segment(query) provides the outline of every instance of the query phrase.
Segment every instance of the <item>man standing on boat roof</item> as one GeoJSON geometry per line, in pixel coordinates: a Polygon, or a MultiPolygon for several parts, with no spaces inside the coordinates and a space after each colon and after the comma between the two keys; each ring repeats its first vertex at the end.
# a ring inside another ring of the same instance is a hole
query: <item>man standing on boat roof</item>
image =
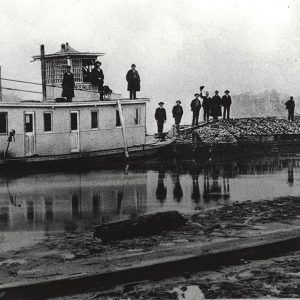
{"type": "Polygon", "coordinates": [[[104,75],[102,70],[100,67],[102,62],[96,61],[94,65],[96,66],[92,69],[91,76],[91,80],[92,84],[96,85],[98,87],[98,91],[100,94],[100,101],[104,100],[103,99],[103,93],[104,75]]]}
{"type": "Polygon", "coordinates": [[[209,92],[207,91],[205,92],[205,96],[203,96],[202,91],[204,88],[204,86],[200,86],[200,97],[204,100],[202,101],[203,113],[203,118],[204,122],[209,121],[210,110],[211,98],[209,96],[209,92]]]}
{"type": "Polygon", "coordinates": [[[227,118],[228,120],[230,117],[230,107],[232,102],[231,99],[230,94],[229,96],[230,91],[228,90],[224,91],[225,95],[224,94],[222,98],[223,114],[223,119],[227,118]]]}
{"type": "Polygon", "coordinates": [[[136,99],[136,92],[139,91],[140,91],[140,77],[138,72],[136,69],[136,65],[134,64],[131,65],[131,70],[128,71],[126,75],[126,79],[128,83],[127,91],[128,90],[130,94],[130,99],[136,99]]]}
{"type": "Polygon", "coordinates": [[[293,96],[291,96],[289,100],[285,103],[286,108],[288,111],[288,120],[294,121],[294,115],[295,103],[293,99],[293,96]]]}
{"type": "Polygon", "coordinates": [[[220,91],[216,90],[214,95],[211,100],[211,105],[210,107],[211,113],[213,117],[214,121],[218,121],[218,117],[221,116],[222,116],[221,106],[221,102],[222,100],[220,96],[219,97],[219,92],[220,91]]]}
{"type": "Polygon", "coordinates": [[[63,88],[62,93],[62,97],[66,97],[67,101],[70,102],[71,102],[73,97],[74,97],[74,88],[75,86],[73,73],[72,75],[71,70],[71,66],[67,66],[67,69],[63,76],[62,87],[63,88]]]}
{"type": "Polygon", "coordinates": [[[201,108],[201,103],[199,99],[200,94],[196,93],[195,95],[194,93],[195,99],[193,99],[190,106],[191,106],[191,110],[193,113],[192,122],[192,126],[197,126],[198,124],[199,117],[199,113],[201,108]]]}
{"type": "Polygon", "coordinates": [[[163,132],[163,128],[164,124],[166,121],[166,111],[164,107],[163,108],[164,102],[159,102],[159,107],[156,109],[155,114],[155,118],[157,122],[158,131],[158,135],[160,139],[164,140],[163,132]]]}
{"type": "Polygon", "coordinates": [[[178,132],[180,124],[182,118],[183,112],[182,105],[181,107],[181,102],[182,101],[178,100],[177,99],[176,104],[173,108],[172,111],[173,118],[175,119],[175,125],[178,132]]]}

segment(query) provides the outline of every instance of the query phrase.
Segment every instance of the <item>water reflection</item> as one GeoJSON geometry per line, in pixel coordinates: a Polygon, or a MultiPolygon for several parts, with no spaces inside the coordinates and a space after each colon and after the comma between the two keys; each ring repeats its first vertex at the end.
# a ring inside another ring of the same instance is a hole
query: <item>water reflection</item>
{"type": "Polygon", "coordinates": [[[60,173],[29,175],[18,177],[0,177],[0,232],[37,231],[73,230],[77,228],[131,218],[142,214],[165,210],[177,210],[185,212],[193,212],[196,207],[205,207],[214,206],[232,201],[258,200],[288,195],[298,195],[296,187],[299,180],[300,162],[299,157],[295,156],[290,158],[267,158],[256,160],[225,162],[212,162],[202,165],[195,161],[188,161],[177,163],[168,167],[161,166],[147,170],[139,169],[130,169],[130,165],[126,170],[101,170],[82,173],[60,173]]]}

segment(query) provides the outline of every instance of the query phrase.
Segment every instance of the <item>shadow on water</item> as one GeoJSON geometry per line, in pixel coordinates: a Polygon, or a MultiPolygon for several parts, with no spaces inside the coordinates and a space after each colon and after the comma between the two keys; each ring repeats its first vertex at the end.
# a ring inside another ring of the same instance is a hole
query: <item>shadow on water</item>
{"type": "Polygon", "coordinates": [[[224,205],[236,201],[271,199],[275,197],[290,195],[299,196],[296,187],[300,179],[300,156],[296,154],[253,157],[229,160],[217,159],[173,158],[123,166],[115,169],[91,169],[73,170],[48,173],[10,173],[0,176],[0,245],[8,244],[12,240],[12,236],[29,235],[31,239],[37,239],[50,231],[73,231],[79,228],[90,228],[94,225],[132,218],[142,214],[168,210],[176,210],[186,213],[194,212],[196,208],[200,209],[224,205]]]}

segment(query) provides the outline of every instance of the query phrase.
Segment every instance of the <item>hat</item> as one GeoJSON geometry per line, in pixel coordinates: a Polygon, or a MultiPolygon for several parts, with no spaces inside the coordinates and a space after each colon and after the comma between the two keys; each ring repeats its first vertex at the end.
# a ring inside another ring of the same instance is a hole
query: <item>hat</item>
{"type": "Polygon", "coordinates": [[[132,64],[131,67],[136,67],[136,65],[134,64],[132,64]]]}
{"type": "Polygon", "coordinates": [[[160,101],[162,102],[157,103],[160,105],[160,104],[164,105],[164,102],[160,101]]]}
{"type": "Polygon", "coordinates": [[[225,90],[224,94],[225,93],[230,93],[230,91],[229,90],[225,90]]]}
{"type": "Polygon", "coordinates": [[[219,93],[218,89],[217,91],[216,89],[215,93],[219,93]]]}
{"type": "Polygon", "coordinates": [[[99,61],[95,61],[94,65],[99,65],[97,64],[101,65],[101,62],[99,61]]]}
{"type": "Polygon", "coordinates": [[[198,97],[201,96],[197,93],[193,95],[196,97],[198,97]]]}
{"type": "Polygon", "coordinates": [[[204,86],[200,86],[200,90],[201,92],[204,88],[204,86]]]}
{"type": "Polygon", "coordinates": [[[175,102],[181,104],[181,102],[182,101],[178,100],[175,102]]]}

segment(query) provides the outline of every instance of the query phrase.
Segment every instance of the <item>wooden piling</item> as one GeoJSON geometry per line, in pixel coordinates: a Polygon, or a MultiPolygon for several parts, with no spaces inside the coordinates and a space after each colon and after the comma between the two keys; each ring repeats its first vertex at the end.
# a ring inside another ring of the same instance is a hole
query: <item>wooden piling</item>
{"type": "Polygon", "coordinates": [[[128,158],[129,156],[128,150],[127,147],[127,142],[125,132],[125,127],[124,122],[122,109],[121,105],[120,100],[117,100],[118,107],[120,120],[122,131],[123,141],[124,145],[124,149],[125,157],[128,158]]]}

